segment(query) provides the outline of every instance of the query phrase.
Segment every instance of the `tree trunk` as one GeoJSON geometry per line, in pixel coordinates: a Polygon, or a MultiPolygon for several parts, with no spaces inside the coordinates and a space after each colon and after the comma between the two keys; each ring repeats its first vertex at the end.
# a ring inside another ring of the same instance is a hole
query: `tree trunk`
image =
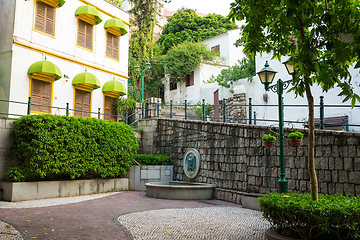
{"type": "Polygon", "coordinates": [[[308,102],[309,114],[309,127],[308,148],[308,167],[310,179],[310,185],[311,199],[315,201],[319,200],[318,199],[318,183],[316,174],[315,170],[314,153],[315,143],[315,139],[314,128],[315,130],[314,121],[314,102],[313,98],[309,84],[306,84],[306,93],[308,102]]]}

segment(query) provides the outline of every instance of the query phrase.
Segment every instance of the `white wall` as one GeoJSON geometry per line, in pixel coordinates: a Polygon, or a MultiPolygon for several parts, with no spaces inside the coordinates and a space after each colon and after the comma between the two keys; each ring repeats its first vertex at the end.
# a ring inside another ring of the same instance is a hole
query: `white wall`
{"type": "MultiPolygon", "coordinates": [[[[56,18],[55,37],[50,37],[39,32],[33,31],[34,4],[34,0],[28,1],[16,0],[16,13],[14,33],[16,40],[30,47],[25,48],[17,45],[13,45],[13,52],[11,73],[10,100],[16,101],[27,102],[29,95],[29,76],[27,72],[30,66],[34,63],[38,61],[44,60],[42,52],[30,48],[32,47],[54,53],[55,56],[47,55],[47,60],[53,63],[59,67],[63,75],[65,74],[70,78],[67,83],[64,78],[54,82],[53,101],[53,106],[65,108],[67,101],[73,109],[74,93],[74,88],[72,84],[73,78],[79,73],[84,72],[84,64],[88,64],[87,71],[95,75],[99,80],[102,87],[105,82],[112,80],[112,71],[115,75],[115,79],[119,81],[127,88],[127,79],[121,76],[128,76],[128,50],[129,34],[120,37],[120,61],[116,61],[105,57],[106,37],[104,23],[111,18],[108,14],[101,13],[103,20],[101,23],[95,26],[94,37],[93,52],[82,49],[76,46],[77,19],[75,16],[75,9],[85,4],[78,0],[66,1],[62,8],[56,8],[56,18]],[[75,61],[64,60],[67,58],[71,59],[75,61]]],[[[90,3],[128,23],[129,20],[128,13],[102,0],[92,0],[90,3]]],[[[93,91],[92,98],[92,111],[97,112],[99,107],[103,113],[103,94],[100,88],[93,91]]],[[[8,112],[22,114],[26,114],[27,105],[11,104],[8,112]]],[[[65,110],[57,110],[56,108],[52,110],[52,114],[65,114],[65,110]]]]}

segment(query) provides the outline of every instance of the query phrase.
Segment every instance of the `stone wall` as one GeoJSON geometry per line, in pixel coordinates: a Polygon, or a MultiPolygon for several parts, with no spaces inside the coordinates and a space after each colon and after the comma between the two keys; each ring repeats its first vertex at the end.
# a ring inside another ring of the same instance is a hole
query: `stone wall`
{"type": "Polygon", "coordinates": [[[13,159],[12,155],[11,148],[13,145],[13,140],[11,136],[11,134],[13,130],[13,121],[15,120],[9,119],[0,119],[0,181],[3,181],[7,179],[7,175],[6,172],[8,171],[9,167],[13,166],[15,162],[13,159]]]}
{"type": "MultiPolygon", "coordinates": [[[[275,147],[265,148],[260,137],[265,134],[269,133],[268,127],[251,125],[167,119],[154,119],[149,121],[141,121],[140,125],[147,126],[151,131],[156,130],[153,136],[153,153],[170,155],[174,163],[174,179],[189,181],[183,171],[183,158],[187,148],[195,148],[201,153],[201,164],[199,173],[194,182],[215,183],[221,189],[257,193],[278,192],[279,160],[279,144],[277,140],[275,147]]],[[[316,130],[315,164],[319,185],[319,192],[330,194],[350,194],[360,196],[360,133],[337,132],[322,130],[316,130]]],[[[309,174],[307,168],[307,151],[308,131],[303,129],[297,129],[305,134],[303,141],[299,147],[291,147],[285,138],[285,168],[289,192],[309,192],[309,174]]]]}
{"type": "MultiPolygon", "coordinates": [[[[247,122],[246,118],[247,118],[246,100],[246,96],[245,92],[240,94],[235,94],[231,97],[227,99],[225,99],[226,107],[226,117],[229,118],[245,118],[243,119],[226,119],[226,122],[231,123],[242,123],[246,124],[247,122]],[[244,105],[242,106],[237,106],[239,105],[244,105]]],[[[219,113],[220,117],[224,116],[223,100],[219,100],[219,113]]],[[[212,107],[210,111],[210,116],[214,116],[214,108],[212,107]]],[[[222,118],[218,121],[222,122],[222,118]]]]}

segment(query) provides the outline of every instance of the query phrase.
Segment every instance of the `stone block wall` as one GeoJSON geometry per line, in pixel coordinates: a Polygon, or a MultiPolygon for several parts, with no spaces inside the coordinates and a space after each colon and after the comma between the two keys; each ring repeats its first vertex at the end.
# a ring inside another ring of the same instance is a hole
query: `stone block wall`
{"type": "Polygon", "coordinates": [[[13,140],[11,136],[11,134],[13,130],[13,121],[15,120],[9,119],[0,119],[0,181],[3,181],[7,179],[7,175],[6,172],[8,171],[9,167],[13,166],[15,162],[12,156],[11,148],[13,145],[13,140]]]}
{"type": "Polygon", "coordinates": [[[141,145],[142,151],[140,151],[144,154],[151,154],[155,152],[156,150],[154,149],[156,145],[153,144],[154,138],[155,133],[156,135],[157,121],[156,119],[149,119],[147,120],[140,120],[138,123],[138,128],[140,129],[141,133],[141,145]]]}
{"type": "MultiPolygon", "coordinates": [[[[183,158],[187,148],[196,148],[201,156],[201,164],[199,174],[193,181],[216,184],[219,188],[236,191],[259,193],[278,192],[279,165],[279,144],[277,139],[275,147],[265,148],[260,137],[269,133],[268,127],[251,125],[167,119],[153,119],[151,128],[156,130],[153,136],[153,153],[170,155],[174,163],[174,180],[189,181],[183,170],[183,158]]],[[[315,164],[320,193],[360,195],[360,133],[338,132],[322,130],[316,130],[315,164]]],[[[304,129],[297,129],[306,135],[299,147],[292,147],[285,138],[285,168],[289,192],[309,192],[309,178],[307,156],[308,131],[304,129]]]]}
{"type": "MultiPolygon", "coordinates": [[[[226,117],[229,118],[245,118],[243,119],[226,119],[226,122],[231,123],[242,123],[246,124],[248,120],[243,120],[247,118],[246,100],[246,96],[245,92],[240,94],[235,94],[231,97],[227,99],[225,99],[226,107],[226,117]],[[239,105],[243,105],[244,106],[239,106],[239,105]]],[[[219,111],[220,117],[224,115],[223,100],[219,100],[219,111]]],[[[215,115],[214,114],[214,108],[211,108],[210,115],[211,116],[215,115]]],[[[222,119],[218,120],[222,122],[222,119]]]]}

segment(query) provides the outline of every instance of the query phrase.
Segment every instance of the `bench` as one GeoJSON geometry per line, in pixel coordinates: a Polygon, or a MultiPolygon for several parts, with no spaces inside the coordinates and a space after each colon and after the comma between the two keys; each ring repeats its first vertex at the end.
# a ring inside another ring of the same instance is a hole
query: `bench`
{"type": "MultiPolygon", "coordinates": [[[[348,124],[348,116],[346,115],[342,116],[330,117],[325,117],[323,123],[324,129],[328,130],[343,131],[348,131],[348,127],[344,125],[348,124]]],[[[320,127],[320,118],[314,118],[314,124],[316,129],[319,129],[320,127]]],[[[308,128],[308,123],[304,125],[304,126],[308,128]]]]}

